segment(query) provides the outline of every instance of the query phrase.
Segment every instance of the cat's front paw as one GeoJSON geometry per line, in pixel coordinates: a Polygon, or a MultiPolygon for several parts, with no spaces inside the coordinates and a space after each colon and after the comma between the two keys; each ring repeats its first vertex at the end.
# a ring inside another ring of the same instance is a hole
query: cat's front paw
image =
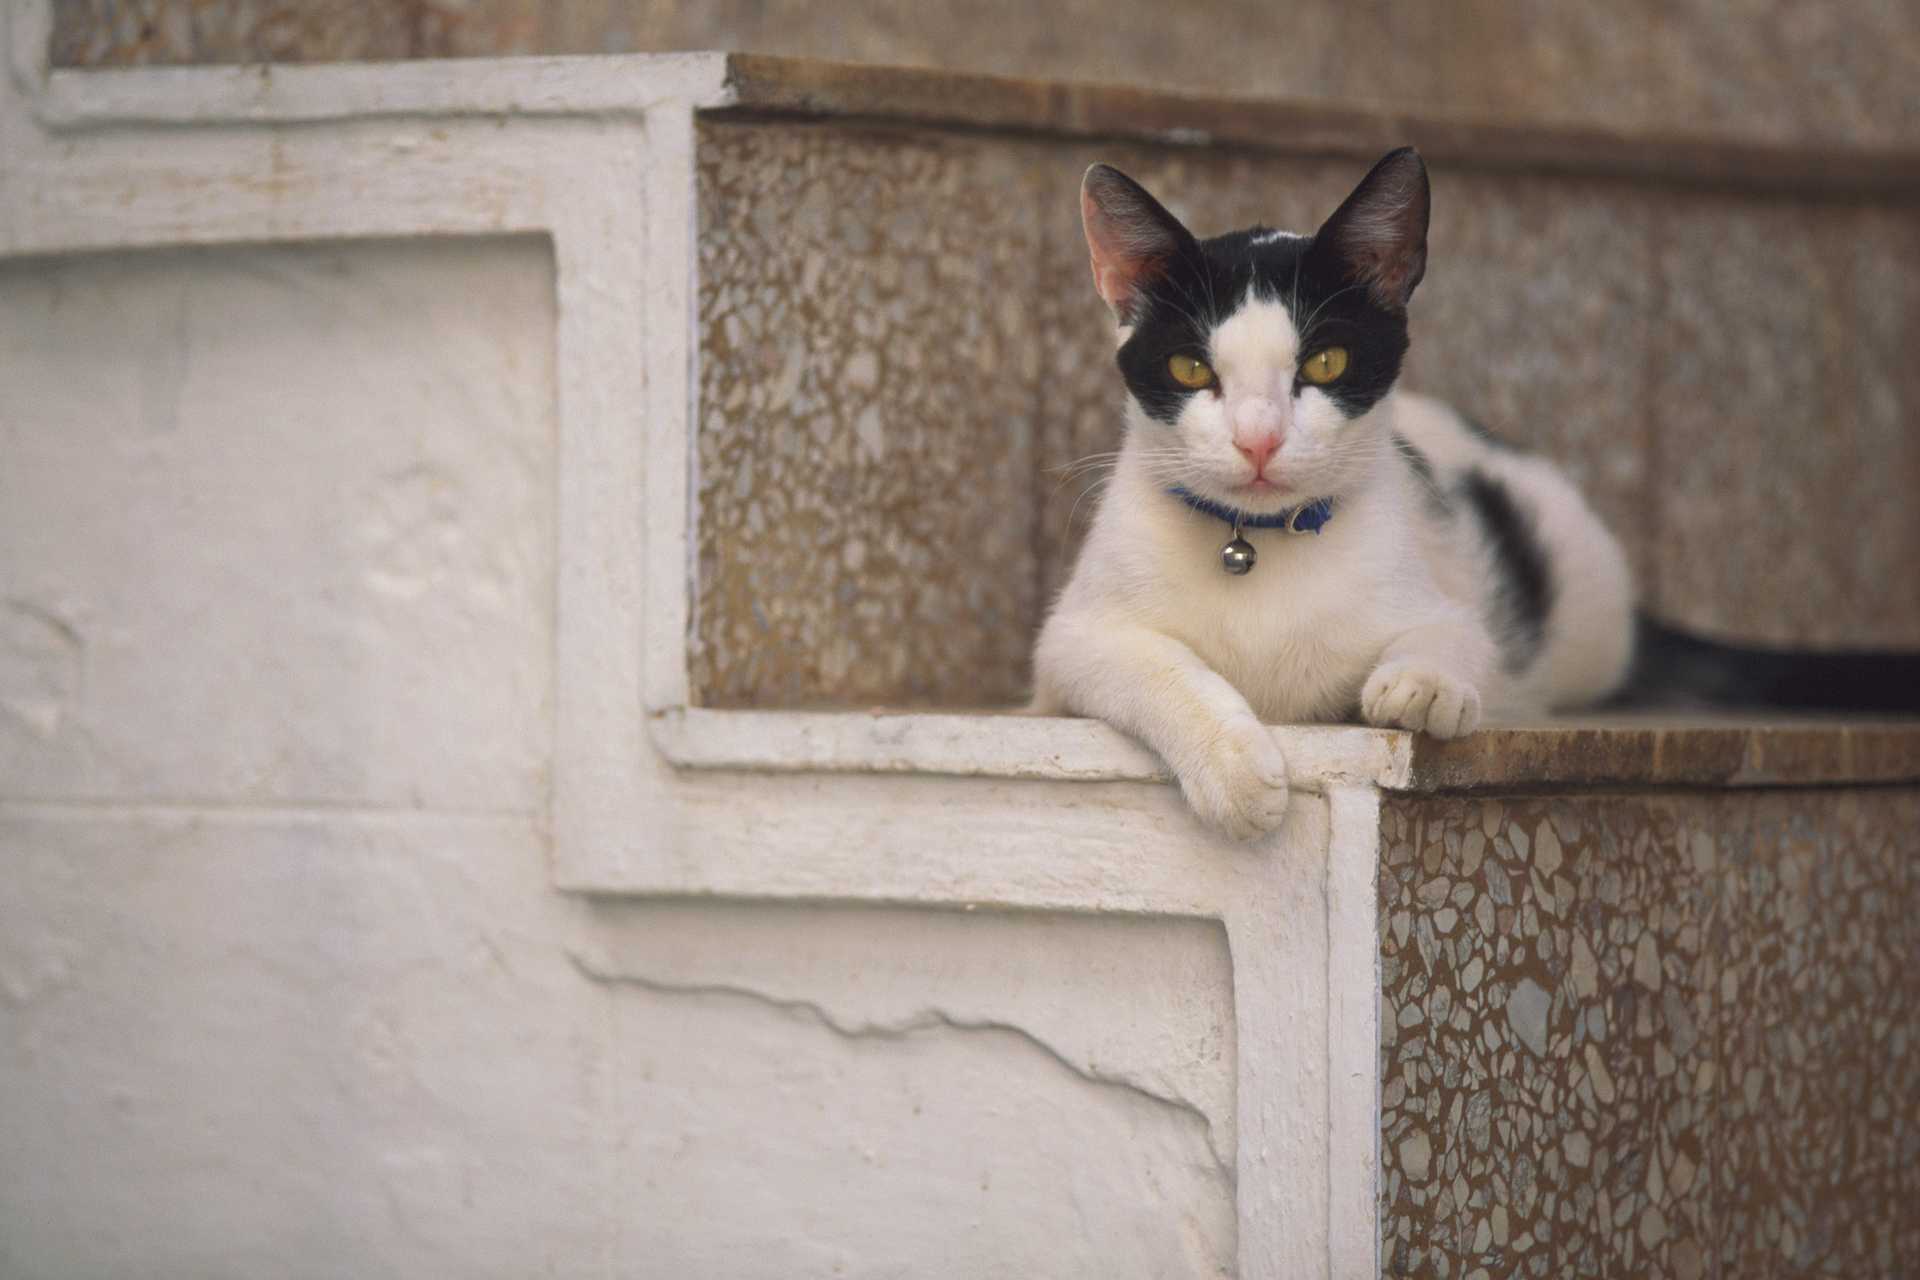
{"type": "Polygon", "coordinates": [[[1248,840],[1279,828],[1288,804],[1288,782],[1284,756],[1267,728],[1250,716],[1230,722],[1214,741],[1203,763],[1180,776],[1181,788],[1189,804],[1205,824],[1235,839],[1248,840]]]}
{"type": "Polygon", "coordinates": [[[1383,665],[1366,681],[1361,694],[1361,712],[1368,723],[1381,727],[1402,728],[1447,739],[1463,736],[1477,728],[1481,712],[1479,692],[1469,683],[1437,670],[1414,664],[1394,662],[1383,665]]]}

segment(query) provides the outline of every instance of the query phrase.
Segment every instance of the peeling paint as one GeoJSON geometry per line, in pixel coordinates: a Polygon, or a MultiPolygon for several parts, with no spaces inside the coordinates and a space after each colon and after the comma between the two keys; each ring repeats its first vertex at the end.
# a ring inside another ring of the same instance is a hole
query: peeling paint
{"type": "Polygon", "coordinates": [[[716,997],[750,1001],[802,1017],[843,1038],[900,1039],[924,1032],[941,1030],[1003,1034],[1024,1043],[1072,1075],[1092,1085],[1121,1090],[1148,1103],[1175,1111],[1198,1126],[1220,1177],[1229,1188],[1237,1181],[1232,1157],[1222,1150],[1213,1120],[1191,1101],[1154,1089],[1131,1076],[1111,1074],[1081,1062],[1027,1028],[1013,1022],[957,1017],[938,1007],[926,1007],[898,1018],[877,1020],[848,1018],[815,1001],[782,996],[740,985],[721,983],[684,983],[601,969],[576,951],[568,951],[569,958],[582,975],[601,984],[636,987],[658,995],[695,998],[716,997]]]}

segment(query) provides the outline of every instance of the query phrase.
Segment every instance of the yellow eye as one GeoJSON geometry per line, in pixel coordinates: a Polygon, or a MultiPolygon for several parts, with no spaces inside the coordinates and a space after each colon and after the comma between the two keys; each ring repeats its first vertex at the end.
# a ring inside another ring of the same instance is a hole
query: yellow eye
{"type": "Polygon", "coordinates": [[[1348,365],[1348,353],[1345,348],[1331,347],[1321,350],[1307,357],[1301,367],[1301,373],[1308,382],[1321,385],[1332,383],[1342,376],[1348,365]]]}
{"type": "Polygon", "coordinates": [[[1201,389],[1212,385],[1215,380],[1214,372],[1206,363],[1186,355],[1173,355],[1168,362],[1168,371],[1171,377],[1182,386],[1191,389],[1201,389]]]}

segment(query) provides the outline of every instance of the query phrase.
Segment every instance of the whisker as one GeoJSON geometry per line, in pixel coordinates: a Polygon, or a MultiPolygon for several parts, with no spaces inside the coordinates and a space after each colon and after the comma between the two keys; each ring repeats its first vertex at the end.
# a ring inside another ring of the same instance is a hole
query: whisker
{"type": "Polygon", "coordinates": [[[1105,465],[1114,465],[1122,454],[1119,450],[1087,455],[1057,466],[1043,469],[1048,474],[1062,474],[1070,476],[1077,472],[1105,465]]]}
{"type": "Polygon", "coordinates": [[[1080,503],[1090,494],[1098,493],[1112,483],[1113,477],[1107,476],[1096,481],[1082,490],[1071,507],[1066,525],[1066,535],[1071,536],[1080,503]]]}

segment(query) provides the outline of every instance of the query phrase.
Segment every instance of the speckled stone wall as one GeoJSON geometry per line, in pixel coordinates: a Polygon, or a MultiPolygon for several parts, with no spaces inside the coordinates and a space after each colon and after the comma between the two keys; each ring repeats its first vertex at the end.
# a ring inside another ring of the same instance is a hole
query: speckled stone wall
{"type": "Polygon", "coordinates": [[[1916,977],[1920,795],[1908,790],[1556,798],[1401,797],[1385,806],[1381,881],[1383,1270],[1387,1276],[1735,1277],[1907,1275],[1920,1267],[1920,986],[1916,977]]]}
{"type": "Polygon", "coordinates": [[[863,132],[790,126],[710,126],[701,131],[698,582],[692,684],[708,705],[803,705],[815,702],[994,704],[1017,699],[1037,609],[1034,431],[1042,372],[1032,283],[1045,258],[1030,150],[940,134],[863,132]]]}
{"type": "Polygon", "coordinates": [[[1698,627],[1737,632],[1781,643],[1920,645],[1920,397],[1920,212],[1909,208],[1854,208],[1678,196],[1660,202],[1650,231],[1658,318],[1645,364],[1645,399],[1654,418],[1648,461],[1661,564],[1649,594],[1663,614],[1698,627]]]}
{"type": "MultiPolygon", "coordinates": [[[[1079,175],[1097,157],[1132,171],[1202,235],[1257,221],[1311,230],[1360,176],[1362,165],[1174,147],[1106,146],[926,130],[880,131],[821,124],[712,121],[702,126],[700,548],[694,686],[711,705],[907,702],[986,705],[1020,698],[1031,634],[1069,567],[1099,491],[1100,456],[1120,445],[1119,386],[1111,365],[1111,323],[1089,284],[1076,207],[1079,175]]],[[[1647,597],[1668,616],[1699,627],[1776,642],[1920,644],[1920,592],[1911,570],[1920,540],[1920,369],[1900,353],[1920,349],[1920,228],[1900,209],[1696,197],[1614,183],[1438,171],[1430,268],[1414,305],[1414,346],[1403,385],[1450,399],[1510,439],[1560,460],[1627,545],[1647,597]]]]}
{"type": "Polygon", "coordinates": [[[1416,7],[1384,0],[1303,0],[1279,14],[1258,0],[1193,0],[1173,6],[1138,0],[1063,0],[1044,6],[1001,0],[958,6],[901,5],[879,0],[838,0],[830,5],[729,0],[690,4],[667,0],[57,0],[53,51],[60,64],[281,60],[718,48],[1051,78],[1106,80],[1216,94],[1313,97],[1378,104],[1419,113],[1462,113],[1517,120],[1583,122],[1630,130],[1680,128],[1775,140],[1910,141],[1920,129],[1920,96],[1911,91],[1920,57],[1920,7],[1898,0],[1808,5],[1785,0],[1750,0],[1731,9],[1717,0],[1627,0],[1604,6],[1507,3],[1485,0],[1416,7]]]}

